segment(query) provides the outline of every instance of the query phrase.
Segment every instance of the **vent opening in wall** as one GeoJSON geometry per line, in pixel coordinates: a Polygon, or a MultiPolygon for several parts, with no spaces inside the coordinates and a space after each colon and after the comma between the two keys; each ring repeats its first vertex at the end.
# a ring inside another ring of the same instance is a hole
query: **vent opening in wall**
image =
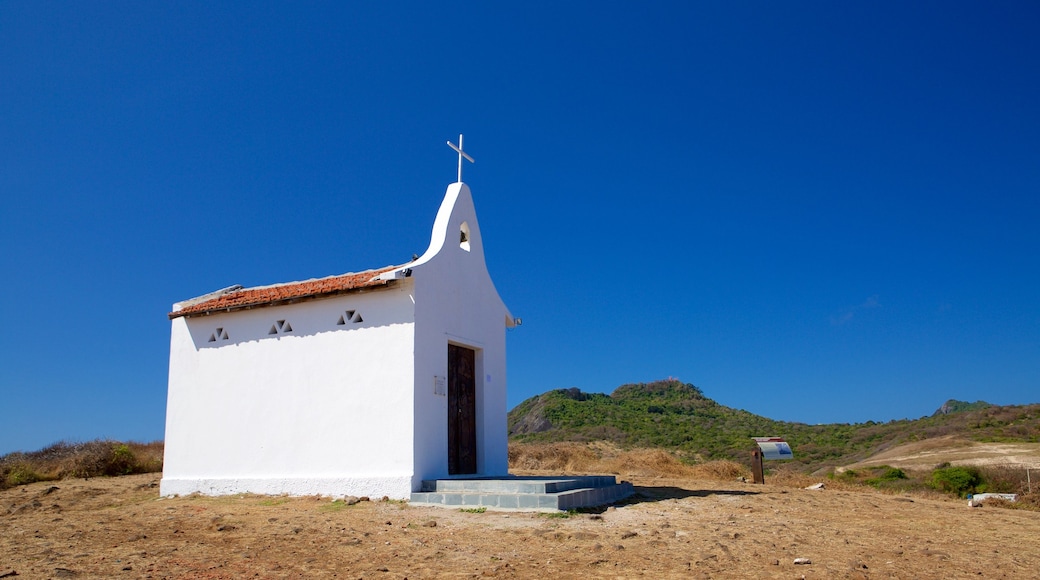
{"type": "Polygon", "coordinates": [[[337,325],[344,325],[348,323],[357,323],[364,322],[359,312],[355,310],[346,310],[344,314],[340,316],[337,322],[337,325]]]}
{"type": "Polygon", "coordinates": [[[219,327],[215,331],[209,338],[208,342],[215,342],[219,340],[221,341],[230,339],[227,331],[223,328],[219,327]]]}
{"type": "Polygon", "coordinates": [[[279,320],[270,328],[268,335],[274,335],[287,333],[293,330],[290,324],[285,320],[279,320]]]}
{"type": "Polygon", "coordinates": [[[469,223],[463,222],[460,227],[460,247],[467,252],[470,251],[470,232],[468,224],[469,223]]]}

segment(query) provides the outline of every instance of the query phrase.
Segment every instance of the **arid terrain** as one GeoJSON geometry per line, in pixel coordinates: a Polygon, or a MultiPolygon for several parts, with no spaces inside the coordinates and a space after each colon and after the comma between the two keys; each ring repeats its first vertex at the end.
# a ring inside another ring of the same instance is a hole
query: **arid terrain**
{"type": "Polygon", "coordinates": [[[366,501],[351,506],[328,499],[250,496],[158,498],[159,473],[129,476],[40,482],[0,491],[0,578],[409,578],[456,577],[577,578],[581,577],[826,578],[1035,578],[1040,576],[1040,512],[993,507],[969,508],[965,501],[935,497],[890,495],[827,481],[823,490],[802,490],[801,485],[632,476],[638,495],[632,503],[592,513],[546,514],[498,512],[470,513],[449,509],[411,507],[402,502],[366,501]],[[795,564],[800,557],[812,563],[795,564]]]}
{"type": "Polygon", "coordinates": [[[868,459],[846,467],[851,468],[885,465],[907,469],[929,469],[941,462],[946,462],[956,465],[1005,465],[1036,470],[1040,480],[1040,443],[1016,442],[1000,443],[971,441],[953,436],[947,436],[900,445],[873,455],[868,459]]]}

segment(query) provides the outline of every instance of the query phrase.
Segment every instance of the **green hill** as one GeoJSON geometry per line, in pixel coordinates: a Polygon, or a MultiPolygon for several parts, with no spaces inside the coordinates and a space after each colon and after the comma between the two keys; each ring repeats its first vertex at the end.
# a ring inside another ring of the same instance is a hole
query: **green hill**
{"type": "Polygon", "coordinates": [[[784,436],[795,451],[795,463],[812,470],[853,463],[889,447],[903,443],[947,435],[957,435],[976,441],[1040,441],[1040,404],[1002,407],[984,404],[919,419],[877,423],[809,425],[802,423],[778,421],[721,405],[706,396],[696,387],[673,379],[647,383],[623,385],[610,394],[585,393],[576,388],[553,390],[524,401],[509,413],[509,435],[513,442],[583,441],[606,440],[628,447],[661,447],[679,451],[694,459],[730,459],[744,461],[754,446],[750,438],[756,436],[784,436]]]}
{"type": "Polygon", "coordinates": [[[971,403],[950,399],[934,412],[932,416],[946,415],[954,413],[984,409],[993,406],[985,401],[978,401],[971,403]]]}

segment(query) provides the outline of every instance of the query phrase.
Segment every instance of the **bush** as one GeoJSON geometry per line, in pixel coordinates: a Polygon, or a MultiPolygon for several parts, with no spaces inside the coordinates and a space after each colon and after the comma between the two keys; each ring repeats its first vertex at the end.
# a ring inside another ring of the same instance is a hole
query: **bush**
{"type": "Polygon", "coordinates": [[[136,462],[135,456],[127,444],[119,444],[112,446],[110,461],[105,470],[106,475],[125,475],[133,473],[136,462]]]}
{"type": "Polygon", "coordinates": [[[938,469],[932,472],[931,481],[932,487],[948,493],[954,493],[962,497],[969,493],[975,493],[984,483],[982,476],[978,468],[970,466],[952,466],[938,469]]]}
{"type": "Polygon", "coordinates": [[[876,487],[881,487],[883,484],[896,481],[908,479],[906,473],[901,469],[887,466],[883,466],[883,471],[875,477],[870,478],[865,481],[866,484],[876,487]]]}
{"type": "Polygon", "coordinates": [[[985,492],[1026,494],[1028,490],[1026,472],[1021,466],[1003,465],[993,465],[980,468],[980,472],[985,484],[985,492]]]}
{"type": "Polygon", "coordinates": [[[845,469],[837,472],[832,469],[826,475],[827,478],[833,480],[837,479],[838,480],[855,481],[859,475],[857,471],[852,469],[845,469]]]}
{"type": "Polygon", "coordinates": [[[25,462],[18,462],[4,468],[0,473],[0,489],[33,483],[39,481],[47,479],[35,471],[31,465],[25,462]]]}

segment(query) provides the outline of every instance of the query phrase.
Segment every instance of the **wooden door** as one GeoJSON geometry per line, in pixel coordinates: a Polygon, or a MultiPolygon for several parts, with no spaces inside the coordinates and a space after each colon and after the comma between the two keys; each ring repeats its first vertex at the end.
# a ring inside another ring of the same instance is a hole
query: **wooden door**
{"type": "Polygon", "coordinates": [[[449,474],[471,474],[477,472],[476,449],[476,412],[475,389],[475,351],[463,347],[448,344],[448,468],[449,474]]]}

